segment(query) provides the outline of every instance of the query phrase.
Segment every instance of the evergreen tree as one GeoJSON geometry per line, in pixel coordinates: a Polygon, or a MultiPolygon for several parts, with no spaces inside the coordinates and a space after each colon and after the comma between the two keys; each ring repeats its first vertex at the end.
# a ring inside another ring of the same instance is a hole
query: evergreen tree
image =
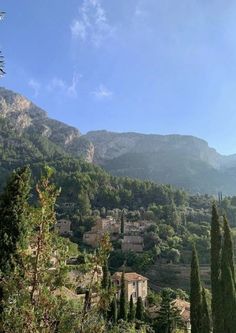
{"type": "Polygon", "coordinates": [[[129,307],[128,319],[131,323],[135,318],[135,309],[133,301],[133,297],[131,294],[130,298],[129,307]]]}
{"type": "Polygon", "coordinates": [[[27,213],[31,174],[29,168],[27,167],[14,171],[7,183],[6,187],[0,199],[0,245],[1,249],[0,264],[0,269],[3,274],[9,272],[17,259],[17,246],[24,247],[25,236],[27,232],[27,213]]]}
{"type": "Polygon", "coordinates": [[[195,246],[193,246],[192,254],[191,269],[190,291],[190,311],[191,317],[190,315],[191,321],[191,332],[193,333],[197,333],[201,332],[201,307],[202,303],[201,290],[201,285],[199,271],[199,266],[197,254],[195,246]]]}
{"type": "Polygon", "coordinates": [[[26,167],[13,172],[8,181],[4,191],[0,198],[0,271],[0,315],[3,310],[2,303],[4,296],[4,288],[3,281],[8,278],[9,275],[13,270],[16,263],[19,259],[17,248],[18,246],[23,249],[25,245],[25,238],[27,231],[27,224],[28,202],[30,187],[30,182],[31,174],[29,168],[26,167]]]}
{"type": "Polygon", "coordinates": [[[216,204],[213,204],[212,210],[211,231],[211,277],[212,299],[212,309],[213,329],[213,333],[223,333],[222,307],[222,303],[221,284],[220,280],[221,272],[221,253],[222,239],[220,223],[219,217],[217,209],[216,204]]]}
{"type": "Polygon", "coordinates": [[[109,286],[109,282],[110,276],[108,266],[107,258],[106,257],[104,264],[102,268],[103,272],[103,275],[101,285],[103,289],[107,290],[109,286]]]}
{"type": "Polygon", "coordinates": [[[209,333],[211,332],[211,328],[210,319],[209,310],[206,298],[206,293],[204,288],[202,288],[202,302],[201,319],[201,333],[209,333]]]}
{"type": "Polygon", "coordinates": [[[110,309],[110,318],[113,324],[115,324],[117,321],[117,302],[116,297],[114,297],[111,304],[110,309]]]}
{"type": "Polygon", "coordinates": [[[83,191],[79,193],[78,198],[78,204],[80,215],[81,221],[82,221],[84,216],[89,215],[91,211],[91,205],[89,197],[87,193],[88,192],[83,191]]]}
{"type": "Polygon", "coordinates": [[[123,234],[124,236],[125,228],[125,216],[124,211],[122,211],[121,218],[121,232],[120,230],[122,236],[123,234]]]}
{"type": "Polygon", "coordinates": [[[221,272],[221,278],[222,298],[221,313],[221,317],[223,317],[223,332],[228,333],[236,333],[236,297],[235,282],[234,269],[232,265],[233,259],[233,254],[232,241],[229,226],[225,217],[224,219],[224,239],[222,249],[221,272]]]}
{"type": "Polygon", "coordinates": [[[136,319],[142,321],[144,318],[144,308],[142,299],[139,295],[137,302],[136,309],[136,313],[135,315],[136,319]]]}
{"type": "Polygon", "coordinates": [[[176,328],[180,328],[179,329],[183,328],[183,323],[182,319],[180,315],[180,311],[178,309],[174,304],[169,294],[164,294],[162,297],[161,306],[159,311],[159,315],[156,324],[155,323],[156,332],[165,333],[174,333],[176,330],[176,328]]]}
{"type": "Polygon", "coordinates": [[[127,319],[127,307],[126,296],[125,279],[125,274],[123,270],[121,278],[120,300],[119,309],[119,318],[125,320],[127,319]]]}

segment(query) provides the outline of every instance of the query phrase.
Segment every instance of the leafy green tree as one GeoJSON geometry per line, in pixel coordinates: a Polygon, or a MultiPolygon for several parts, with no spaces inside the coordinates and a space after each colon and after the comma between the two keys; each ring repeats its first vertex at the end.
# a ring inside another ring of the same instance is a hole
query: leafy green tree
{"type": "Polygon", "coordinates": [[[134,321],[135,317],[135,309],[133,300],[133,296],[131,294],[130,298],[129,307],[128,319],[130,322],[134,321]]]}
{"type": "Polygon", "coordinates": [[[127,319],[127,308],[126,295],[125,278],[125,273],[123,270],[121,278],[120,300],[119,309],[119,318],[125,320],[127,319]]]}
{"type": "Polygon", "coordinates": [[[202,296],[201,285],[199,271],[199,265],[198,258],[195,246],[193,246],[192,255],[191,269],[190,290],[190,308],[191,328],[191,332],[193,333],[197,333],[201,332],[201,320],[202,296]]]}
{"type": "Polygon", "coordinates": [[[81,219],[84,216],[89,215],[91,212],[91,205],[89,197],[87,193],[83,191],[84,192],[79,193],[78,198],[78,205],[81,216],[81,219]]]}
{"type": "Polygon", "coordinates": [[[210,333],[211,331],[211,326],[209,310],[206,297],[206,293],[204,288],[202,288],[202,301],[201,318],[201,333],[210,333]]]}
{"type": "Polygon", "coordinates": [[[232,333],[236,332],[236,299],[235,280],[233,262],[233,252],[232,241],[228,221],[224,217],[224,237],[222,249],[221,272],[221,279],[222,297],[221,316],[223,319],[223,331],[228,333],[232,333]]]}
{"type": "Polygon", "coordinates": [[[212,299],[212,307],[213,329],[213,333],[223,333],[222,308],[222,297],[220,275],[221,277],[221,255],[222,239],[220,221],[217,209],[215,202],[212,207],[211,231],[211,277],[212,299]]]}
{"type": "Polygon", "coordinates": [[[144,307],[143,302],[141,297],[139,296],[137,300],[136,310],[136,314],[135,315],[136,319],[142,321],[144,318],[144,307]]]}

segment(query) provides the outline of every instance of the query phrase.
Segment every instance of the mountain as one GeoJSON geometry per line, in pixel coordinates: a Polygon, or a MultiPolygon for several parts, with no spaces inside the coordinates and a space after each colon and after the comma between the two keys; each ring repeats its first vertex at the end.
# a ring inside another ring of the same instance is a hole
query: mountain
{"type": "Polygon", "coordinates": [[[214,149],[209,147],[207,142],[201,139],[192,136],[178,135],[149,135],[134,133],[116,133],[105,131],[94,131],[86,134],[85,138],[94,144],[94,162],[102,166],[108,171],[117,176],[128,176],[163,183],[172,184],[178,187],[182,187],[191,192],[210,193],[215,193],[222,191],[226,194],[236,194],[236,155],[226,156],[221,155],[214,149]]]}
{"type": "Polygon", "coordinates": [[[72,155],[76,157],[82,157],[90,163],[93,159],[94,148],[92,144],[84,138],[82,138],[79,130],[53,119],[48,118],[47,113],[35,105],[30,101],[24,97],[7,89],[0,88],[0,151],[2,152],[1,163],[7,160],[12,163],[20,161],[27,162],[34,160],[46,159],[56,158],[62,156],[72,155]]]}
{"type": "Polygon", "coordinates": [[[114,175],[151,180],[158,183],[171,184],[192,192],[215,194],[220,191],[226,194],[236,194],[236,155],[226,156],[221,155],[214,149],[209,147],[206,141],[192,136],[176,135],[148,135],[136,133],[116,133],[105,131],[94,131],[83,135],[75,128],[48,117],[46,112],[21,95],[1,87],[0,89],[0,178],[4,179],[6,174],[15,167],[28,163],[35,163],[45,161],[54,161],[65,157],[82,158],[88,162],[97,164],[114,175]]]}

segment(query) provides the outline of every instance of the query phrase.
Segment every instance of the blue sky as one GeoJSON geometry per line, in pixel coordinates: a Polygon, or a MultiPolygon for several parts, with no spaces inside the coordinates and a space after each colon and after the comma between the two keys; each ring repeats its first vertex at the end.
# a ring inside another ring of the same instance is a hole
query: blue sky
{"type": "Polygon", "coordinates": [[[111,0],[42,0],[38,1],[26,0],[7,0],[1,2],[1,9],[8,13],[0,25],[0,46],[5,56],[7,74],[2,80],[1,85],[21,93],[46,110],[49,116],[78,127],[83,134],[90,130],[103,129],[115,131],[129,131],[164,134],[174,133],[194,135],[205,139],[222,154],[236,153],[236,2],[232,0],[111,0]]]}

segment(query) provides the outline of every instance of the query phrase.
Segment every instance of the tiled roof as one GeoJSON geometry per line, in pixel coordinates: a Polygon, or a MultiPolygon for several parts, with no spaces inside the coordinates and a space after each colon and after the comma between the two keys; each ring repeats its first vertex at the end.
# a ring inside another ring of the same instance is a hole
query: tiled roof
{"type": "Polygon", "coordinates": [[[172,303],[175,307],[179,309],[180,313],[181,316],[184,321],[186,322],[190,320],[190,303],[184,300],[178,299],[177,299],[172,302],[172,303]]]}
{"type": "MultiPolygon", "coordinates": [[[[147,278],[137,273],[133,272],[131,273],[125,273],[124,277],[126,281],[144,281],[148,280],[147,278]]],[[[117,272],[113,275],[113,279],[120,279],[122,275],[122,272],[117,272]]]]}

